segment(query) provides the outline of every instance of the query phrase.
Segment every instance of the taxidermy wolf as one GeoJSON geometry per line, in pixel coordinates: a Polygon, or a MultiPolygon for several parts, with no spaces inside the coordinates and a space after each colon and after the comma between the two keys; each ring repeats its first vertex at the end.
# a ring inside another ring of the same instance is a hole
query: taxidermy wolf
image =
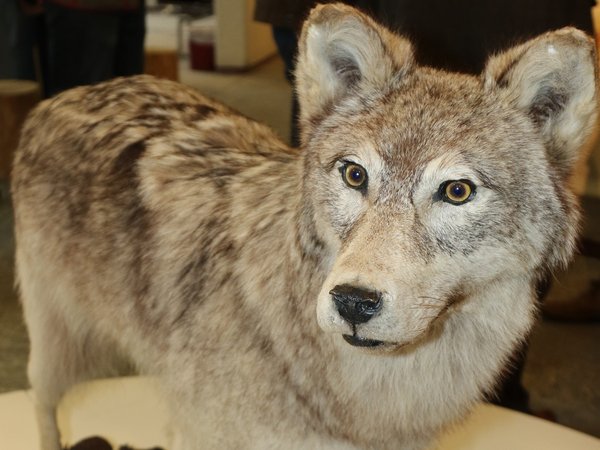
{"type": "Polygon", "coordinates": [[[142,76],[73,89],[41,104],[27,121],[15,159],[12,186],[15,210],[17,278],[31,341],[28,373],[35,396],[43,449],[60,449],[54,409],[65,390],[80,380],[111,374],[123,359],[132,361],[141,373],[157,376],[172,405],[173,449],[424,449],[449,424],[461,419],[492,388],[512,352],[529,331],[535,316],[534,285],[546,272],[567,263],[575,248],[579,217],[577,201],[569,186],[569,177],[596,120],[595,52],[592,40],[573,28],[550,32],[491,58],[480,77],[448,73],[417,65],[409,42],[351,7],[335,4],[314,8],[302,29],[296,77],[301,109],[302,149],[289,149],[269,129],[179,84],[142,76]]]}

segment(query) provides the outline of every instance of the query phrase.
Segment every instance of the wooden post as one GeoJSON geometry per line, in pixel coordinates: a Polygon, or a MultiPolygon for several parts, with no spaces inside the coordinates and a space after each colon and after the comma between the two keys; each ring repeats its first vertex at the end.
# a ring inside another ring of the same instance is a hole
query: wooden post
{"type": "Polygon", "coordinates": [[[13,155],[18,143],[21,127],[29,111],[40,101],[41,97],[40,89],[38,83],[32,81],[22,80],[0,80],[0,178],[5,180],[9,178],[13,155]]]}

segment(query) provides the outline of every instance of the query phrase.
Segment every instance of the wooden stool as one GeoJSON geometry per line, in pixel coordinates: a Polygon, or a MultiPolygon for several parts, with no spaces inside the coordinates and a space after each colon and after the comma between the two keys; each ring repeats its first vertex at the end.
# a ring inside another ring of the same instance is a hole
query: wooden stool
{"type": "Polygon", "coordinates": [[[178,68],[179,62],[178,54],[176,49],[156,48],[145,48],[145,73],[161,78],[163,78],[175,81],[179,81],[179,72],[178,68]]]}
{"type": "Polygon", "coordinates": [[[9,176],[14,152],[17,148],[21,127],[27,115],[34,106],[40,101],[41,97],[40,87],[36,82],[25,80],[0,80],[0,180],[7,180],[9,176]]]}

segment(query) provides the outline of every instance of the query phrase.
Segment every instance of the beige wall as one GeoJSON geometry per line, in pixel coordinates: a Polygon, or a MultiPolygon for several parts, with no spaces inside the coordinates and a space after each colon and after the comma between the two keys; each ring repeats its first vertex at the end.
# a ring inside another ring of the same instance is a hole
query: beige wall
{"type": "MultiPolygon", "coordinates": [[[[588,195],[596,197],[600,197],[600,122],[594,138],[592,141],[592,146],[591,151],[587,160],[587,164],[584,164],[584,168],[580,172],[583,179],[584,188],[583,191],[588,195]]],[[[600,56],[600,49],[598,44],[600,44],[600,6],[592,7],[592,16],[594,24],[598,53],[600,56]]]]}
{"type": "Polygon", "coordinates": [[[600,198],[600,142],[598,138],[597,134],[589,157],[584,165],[584,168],[579,172],[583,178],[581,182],[583,186],[578,191],[587,195],[600,198]]]}
{"type": "Polygon", "coordinates": [[[252,66],[274,54],[277,51],[271,35],[270,25],[253,22],[255,0],[214,0],[215,15],[217,19],[215,59],[217,68],[221,70],[242,70],[252,66]]]}

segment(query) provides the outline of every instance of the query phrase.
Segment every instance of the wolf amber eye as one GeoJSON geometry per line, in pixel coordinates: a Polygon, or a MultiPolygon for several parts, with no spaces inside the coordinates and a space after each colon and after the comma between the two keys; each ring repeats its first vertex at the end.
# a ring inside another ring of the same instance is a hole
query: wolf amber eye
{"type": "Polygon", "coordinates": [[[356,189],[360,189],[366,187],[367,177],[366,170],[362,167],[356,164],[348,163],[341,167],[341,172],[344,180],[347,185],[352,188],[356,189]]]}
{"type": "Polygon", "coordinates": [[[451,180],[443,183],[440,187],[440,193],[443,201],[445,201],[457,205],[463,204],[472,199],[472,198],[475,193],[475,186],[470,180],[451,180]]]}

